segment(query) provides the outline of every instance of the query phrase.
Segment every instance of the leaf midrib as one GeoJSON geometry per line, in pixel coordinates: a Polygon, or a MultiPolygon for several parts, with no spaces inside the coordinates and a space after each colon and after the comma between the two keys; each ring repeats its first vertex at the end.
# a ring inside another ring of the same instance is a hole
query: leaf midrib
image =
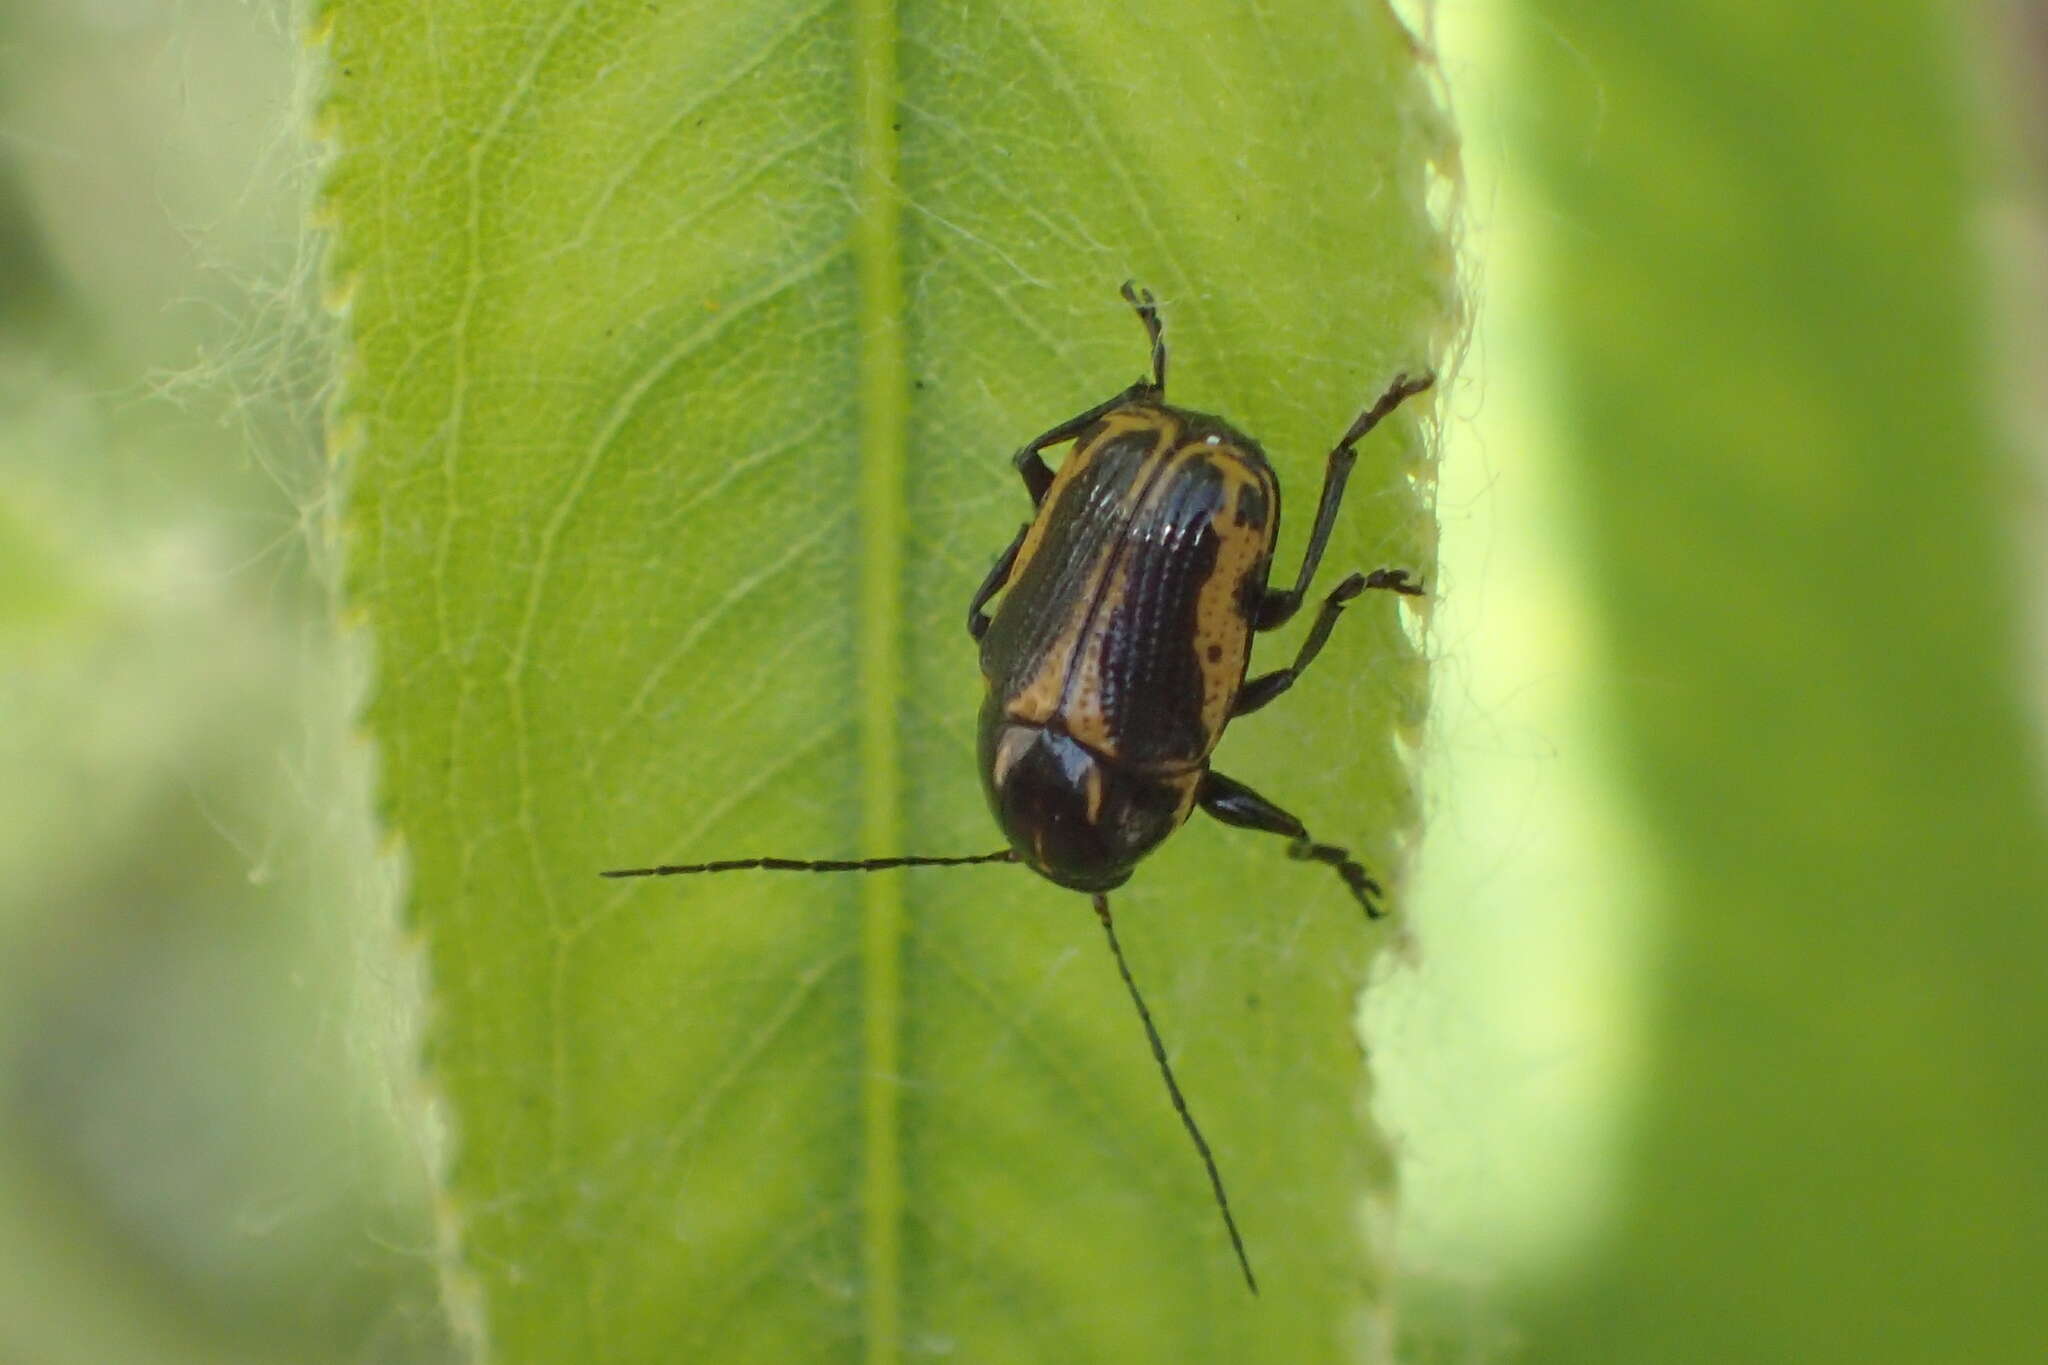
{"type": "MultiPolygon", "coordinates": [[[[896,702],[901,686],[903,540],[906,528],[903,482],[908,411],[908,386],[902,326],[903,291],[898,168],[896,22],[893,0],[857,0],[855,11],[856,258],[858,282],[861,571],[858,626],[862,842],[868,857],[903,852],[896,702]]],[[[862,1245],[866,1358],[874,1365],[886,1365],[900,1358],[902,1182],[900,1162],[901,958],[905,914],[898,877],[864,878],[862,950],[862,1245]]]]}

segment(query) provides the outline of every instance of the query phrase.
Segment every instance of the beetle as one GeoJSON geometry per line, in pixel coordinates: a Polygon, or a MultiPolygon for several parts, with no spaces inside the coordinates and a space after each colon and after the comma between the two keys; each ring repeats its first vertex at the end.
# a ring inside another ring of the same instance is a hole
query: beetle
{"type": "Polygon", "coordinates": [[[1155,299],[1126,282],[1122,293],[1137,311],[1151,343],[1152,377],[1039,435],[1012,458],[1037,511],[1020,529],[969,603],[968,630],[979,643],[987,693],[979,723],[980,772],[989,803],[1020,861],[1060,885],[1092,894],[1114,889],[1198,807],[1225,823],[1286,836],[1291,856],[1332,865],[1371,917],[1381,888],[1344,849],[1314,842],[1298,819],[1208,764],[1229,721],[1259,710],[1286,692],[1321,651],[1345,605],[1370,587],[1420,595],[1403,569],[1350,574],[1328,597],[1291,666],[1247,680],[1251,635],[1287,624],[1301,608],[1331,533],[1360,439],[1432,378],[1399,377],[1341,438],[1329,456],[1317,518],[1293,586],[1274,590],[1267,582],[1281,515],[1280,486],[1260,445],[1221,419],[1165,402],[1166,350],[1155,299]],[[1073,450],[1055,476],[1041,452],[1068,441],[1073,450]],[[1005,597],[992,618],[984,609],[998,591],[1005,597]]]}
{"type": "Polygon", "coordinates": [[[1352,572],[1328,594],[1290,665],[1251,677],[1251,638],[1289,623],[1305,603],[1334,526],[1360,440],[1435,377],[1401,374],[1352,422],[1327,457],[1315,520],[1292,585],[1275,589],[1268,582],[1281,516],[1281,486],[1260,444],[1219,417],[1167,403],[1165,334],[1153,294],[1127,281],[1120,291],[1143,325],[1150,348],[1150,376],[1038,435],[1011,457],[1034,508],[971,597],[966,616],[986,687],[978,725],[978,763],[984,793],[1009,846],[990,854],[827,860],[762,857],[606,871],[608,878],[754,870],[832,872],[1018,862],[1057,884],[1089,895],[1174,1106],[1199,1155],[1248,1288],[1258,1287],[1214,1159],[1186,1103],[1117,938],[1107,896],[1198,808],[1223,823],[1285,837],[1290,857],[1332,867],[1370,918],[1380,917],[1381,886],[1345,848],[1314,841],[1299,818],[1209,764],[1230,721],[1262,709],[1289,690],[1320,654],[1347,604],[1371,589],[1421,596],[1405,569],[1352,572]],[[1057,474],[1045,462],[1046,450],[1071,446],[1057,474]]]}

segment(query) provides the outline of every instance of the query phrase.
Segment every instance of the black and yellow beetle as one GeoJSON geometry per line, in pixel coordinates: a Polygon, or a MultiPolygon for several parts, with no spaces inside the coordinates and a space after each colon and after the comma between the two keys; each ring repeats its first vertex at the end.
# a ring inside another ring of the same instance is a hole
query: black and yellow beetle
{"type": "Polygon", "coordinates": [[[1248,678],[1252,635],[1288,623],[1307,597],[1333,526],[1360,440],[1407,398],[1430,387],[1434,376],[1398,376],[1337,441],[1328,458],[1315,522],[1291,587],[1267,586],[1282,511],[1279,483],[1259,444],[1217,417],[1169,405],[1165,399],[1167,355],[1155,299],[1127,282],[1121,290],[1147,330],[1151,377],[1041,434],[1012,457],[1035,508],[972,597],[966,618],[987,687],[979,722],[979,769],[986,796],[1010,847],[982,855],[823,860],[762,857],[609,871],[610,878],[764,869],[828,872],[1005,862],[1021,863],[1061,886],[1089,894],[1174,1104],[1200,1155],[1248,1287],[1257,1287],[1215,1163],[1167,1062],[1164,1047],[1121,952],[1106,895],[1198,808],[1224,823],[1287,837],[1290,856],[1332,866],[1369,916],[1378,917],[1380,886],[1345,849],[1313,841],[1298,818],[1208,764],[1229,721],[1260,709],[1288,690],[1323,648],[1346,604],[1369,588],[1419,595],[1403,569],[1350,574],[1330,592],[1290,666],[1248,678]],[[1068,442],[1072,449],[1055,475],[1042,452],[1068,442]]]}
{"type": "Polygon", "coordinates": [[[1261,708],[1286,691],[1321,650],[1345,604],[1369,587],[1419,594],[1400,569],[1349,575],[1330,595],[1291,666],[1247,680],[1252,634],[1284,624],[1297,613],[1322,557],[1354,458],[1354,445],[1397,405],[1432,382],[1401,377],[1349,429],[1329,457],[1316,523],[1292,588],[1266,585],[1281,513],[1280,486],[1259,444],[1219,419],[1165,402],[1166,354],[1154,300],[1124,286],[1152,341],[1153,377],[1042,434],[1013,457],[1038,513],[1021,528],[970,603],[968,629],[980,643],[986,693],[980,720],[980,774],[992,809],[1021,862],[1062,886],[1096,894],[1123,884],[1138,862],[1184,822],[1196,806],[1226,823],[1288,836],[1292,855],[1331,864],[1371,915],[1378,886],[1343,850],[1312,842],[1299,820],[1208,764],[1229,721],[1261,708]],[[1056,476],[1043,462],[1042,450],[1071,441],[1074,447],[1056,476]],[[998,590],[1005,594],[992,619],[983,610],[998,590]]]}

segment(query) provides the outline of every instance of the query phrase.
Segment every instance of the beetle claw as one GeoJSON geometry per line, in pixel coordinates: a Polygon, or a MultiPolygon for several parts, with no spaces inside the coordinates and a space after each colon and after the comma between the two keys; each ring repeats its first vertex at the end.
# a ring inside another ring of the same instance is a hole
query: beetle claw
{"type": "Polygon", "coordinates": [[[1304,836],[1291,842],[1287,854],[1294,860],[1321,862],[1334,868],[1369,919],[1383,918],[1387,912],[1374,899],[1385,894],[1384,889],[1367,871],[1342,848],[1316,843],[1304,836]]]}

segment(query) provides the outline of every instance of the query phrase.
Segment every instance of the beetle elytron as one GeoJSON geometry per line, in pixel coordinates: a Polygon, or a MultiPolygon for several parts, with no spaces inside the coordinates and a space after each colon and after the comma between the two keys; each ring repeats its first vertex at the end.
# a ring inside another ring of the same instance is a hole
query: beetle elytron
{"type": "Polygon", "coordinates": [[[757,869],[826,872],[1003,862],[1021,863],[1057,884],[1089,894],[1179,1116],[1198,1150],[1248,1287],[1257,1287],[1215,1163],[1166,1061],[1165,1050],[1118,944],[1106,895],[1198,808],[1224,823],[1285,836],[1290,857],[1332,866],[1369,916],[1377,917],[1379,886],[1345,849],[1312,841],[1299,819],[1208,764],[1227,723],[1267,705],[1289,689],[1322,649],[1345,605],[1369,588],[1419,595],[1402,569],[1350,574],[1330,592],[1290,666],[1247,679],[1252,634],[1286,624],[1301,608],[1324,553],[1360,440],[1407,398],[1430,387],[1433,375],[1399,376],[1351,425],[1329,454],[1315,522],[1291,588],[1267,586],[1282,511],[1279,484],[1259,444],[1220,419],[1165,402],[1167,354],[1154,298],[1127,282],[1122,289],[1151,342],[1151,376],[1027,442],[1012,459],[1036,508],[974,594],[966,616],[987,687],[979,723],[979,766],[985,794],[1010,846],[993,854],[820,860],[753,858],[610,871],[611,878],[757,869]],[[1043,461],[1045,449],[1072,442],[1057,475],[1043,461]]]}

